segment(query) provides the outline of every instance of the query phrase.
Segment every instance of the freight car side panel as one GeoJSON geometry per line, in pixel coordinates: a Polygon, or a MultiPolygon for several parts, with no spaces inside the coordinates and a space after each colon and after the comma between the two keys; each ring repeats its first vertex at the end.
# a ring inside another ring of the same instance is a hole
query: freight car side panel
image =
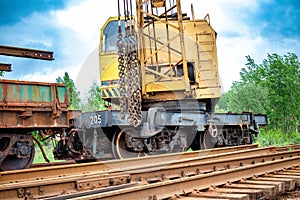
{"type": "Polygon", "coordinates": [[[11,80],[0,80],[0,128],[32,128],[30,129],[39,128],[57,128],[68,127],[69,123],[67,114],[68,110],[69,100],[67,88],[62,84],[19,81],[11,80]]]}
{"type": "Polygon", "coordinates": [[[3,102],[10,103],[51,103],[55,94],[51,91],[51,87],[55,87],[55,85],[57,85],[58,93],[58,97],[60,101],[60,103],[67,103],[68,99],[67,92],[66,88],[61,84],[48,83],[30,82],[23,81],[5,80],[0,80],[0,99],[2,104],[3,102]]]}

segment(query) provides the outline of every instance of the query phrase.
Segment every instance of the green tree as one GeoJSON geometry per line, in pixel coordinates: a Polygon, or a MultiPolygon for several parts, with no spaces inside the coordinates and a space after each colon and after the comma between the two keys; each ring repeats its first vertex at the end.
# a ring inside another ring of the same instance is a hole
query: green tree
{"type": "Polygon", "coordinates": [[[56,80],[57,83],[61,83],[65,84],[68,89],[69,89],[70,99],[70,105],[69,109],[80,109],[81,107],[80,93],[78,92],[76,87],[75,86],[74,81],[72,80],[67,72],[66,71],[63,77],[64,78],[58,77],[56,80]]]}
{"type": "Polygon", "coordinates": [[[102,110],[106,109],[104,105],[104,101],[101,97],[101,89],[99,85],[95,82],[94,82],[92,86],[90,88],[88,92],[88,95],[85,103],[83,104],[82,109],[84,111],[89,111],[102,110]]]}
{"type": "MultiPolygon", "coordinates": [[[[242,96],[237,97],[246,110],[249,108],[249,104],[253,104],[253,111],[256,106],[258,110],[265,111],[268,115],[270,126],[272,128],[281,129],[288,133],[297,131],[299,126],[300,116],[300,63],[296,54],[292,53],[288,53],[287,55],[281,56],[274,54],[268,54],[267,59],[263,60],[262,64],[256,64],[254,60],[249,56],[247,56],[247,63],[245,68],[243,68],[240,74],[242,81],[232,88],[229,93],[233,94],[230,99],[230,103],[235,99],[233,96],[238,94],[234,92],[240,87],[243,92],[244,90],[244,100],[242,96]],[[251,91],[255,91],[256,95],[252,95],[251,91]],[[253,102],[253,98],[259,99],[253,102]],[[244,101],[245,97],[249,103],[244,101]]],[[[231,105],[227,106],[231,109],[231,105]]]]}
{"type": "Polygon", "coordinates": [[[248,111],[256,113],[266,113],[268,104],[268,99],[267,97],[268,93],[267,89],[258,85],[253,82],[246,83],[244,82],[235,82],[232,86],[230,90],[226,93],[227,101],[227,111],[237,112],[248,111]]]}
{"type": "Polygon", "coordinates": [[[215,108],[216,112],[227,112],[228,110],[228,105],[229,101],[228,92],[223,94],[222,95],[215,108]]]}
{"type": "Polygon", "coordinates": [[[0,77],[4,77],[4,71],[0,71],[0,77]]]}

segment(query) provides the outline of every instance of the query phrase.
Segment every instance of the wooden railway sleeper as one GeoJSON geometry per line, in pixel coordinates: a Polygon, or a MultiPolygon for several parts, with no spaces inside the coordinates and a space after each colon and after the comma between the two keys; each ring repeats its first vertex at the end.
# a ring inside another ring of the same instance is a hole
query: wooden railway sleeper
{"type": "Polygon", "coordinates": [[[291,173],[290,171],[295,169],[290,169],[276,170],[271,173],[267,172],[265,175],[257,176],[256,175],[252,178],[248,179],[243,179],[239,181],[232,183],[228,183],[224,185],[214,188],[211,187],[207,190],[200,190],[202,191],[194,190],[192,193],[188,195],[188,197],[201,198],[205,198],[214,199],[219,197],[232,199],[237,200],[237,199],[242,200],[253,200],[258,198],[265,199],[278,199],[278,195],[280,195],[286,192],[286,189],[290,190],[294,190],[296,185],[298,187],[296,183],[299,181],[300,175],[300,171],[294,171],[291,173]],[[273,177],[277,176],[277,178],[273,177]],[[260,194],[260,196],[257,195],[260,194]]]}

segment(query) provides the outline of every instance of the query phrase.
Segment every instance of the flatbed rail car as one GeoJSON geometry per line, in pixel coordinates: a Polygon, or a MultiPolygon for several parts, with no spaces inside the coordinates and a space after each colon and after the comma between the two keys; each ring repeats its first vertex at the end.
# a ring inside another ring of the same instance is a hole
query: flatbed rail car
{"type": "Polygon", "coordinates": [[[167,111],[162,107],[156,107],[142,112],[141,126],[136,128],[130,125],[128,121],[120,119],[120,111],[116,110],[110,110],[90,112],[83,113],[75,118],[75,123],[79,132],[80,137],[83,143],[97,159],[124,158],[155,154],[159,154],[169,152],[180,152],[190,148],[194,150],[212,148],[218,146],[228,146],[250,144],[253,142],[253,135],[257,135],[259,130],[258,126],[263,126],[268,125],[267,116],[262,114],[254,114],[250,112],[236,113],[214,113],[208,114],[207,112],[182,110],[181,112],[175,111],[167,111]],[[158,132],[161,134],[152,135],[158,132]]]}
{"type": "Polygon", "coordinates": [[[35,152],[34,148],[33,139],[30,132],[38,130],[46,134],[50,135],[69,127],[68,111],[69,101],[68,91],[64,84],[50,83],[32,82],[12,80],[0,80],[0,170],[9,170],[26,168],[30,166],[33,160],[35,152]]]}

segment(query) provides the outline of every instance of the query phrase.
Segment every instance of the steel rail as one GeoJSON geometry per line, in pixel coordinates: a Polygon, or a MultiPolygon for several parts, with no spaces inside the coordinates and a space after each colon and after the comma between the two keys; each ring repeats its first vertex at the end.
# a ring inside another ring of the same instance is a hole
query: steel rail
{"type": "Polygon", "coordinates": [[[161,165],[154,163],[150,166],[146,166],[124,167],[124,169],[117,169],[106,171],[97,171],[89,173],[65,175],[50,178],[42,177],[24,182],[20,181],[12,183],[2,183],[0,186],[0,195],[8,197],[13,193],[20,193],[19,188],[27,188],[33,196],[55,196],[66,193],[60,189],[63,188],[70,193],[76,193],[83,190],[97,189],[102,187],[110,187],[115,184],[126,184],[132,182],[139,182],[142,180],[149,182],[155,182],[165,180],[171,178],[176,178],[208,172],[225,169],[229,166],[239,167],[241,162],[245,163],[242,165],[253,164],[253,162],[259,162],[286,157],[295,156],[300,154],[300,151],[274,153],[276,154],[270,154],[272,148],[259,148],[257,149],[243,150],[244,154],[241,152],[235,152],[220,154],[198,159],[193,158],[189,159],[179,160],[173,163],[169,163],[168,167],[165,162],[161,165]]]}
{"type": "Polygon", "coordinates": [[[37,168],[26,169],[22,170],[8,171],[0,172],[0,183],[8,181],[11,182],[29,179],[36,179],[40,177],[45,177],[45,171],[47,171],[47,176],[56,176],[60,175],[63,176],[67,174],[71,174],[88,173],[92,171],[103,171],[111,169],[122,169],[125,167],[136,166],[141,164],[146,165],[153,164],[153,162],[158,163],[170,163],[179,160],[191,158],[195,158],[204,157],[210,155],[215,155],[223,153],[235,152],[237,153],[243,150],[252,149],[256,149],[258,145],[245,145],[241,146],[229,147],[204,150],[189,152],[167,154],[150,156],[135,158],[119,160],[102,161],[98,162],[77,164],[64,165],[60,166],[52,166],[37,168]]]}
{"type": "Polygon", "coordinates": [[[11,64],[4,63],[0,63],[0,71],[4,71],[8,72],[12,71],[11,66],[11,64]]]}
{"type": "MultiPolygon", "coordinates": [[[[126,171],[127,174],[130,174],[133,181],[137,181],[141,179],[142,176],[145,182],[155,182],[162,181],[168,179],[172,179],[181,178],[187,176],[192,176],[205,173],[209,173],[217,171],[220,171],[232,168],[236,168],[249,165],[283,159],[291,157],[300,156],[300,150],[296,150],[294,151],[282,152],[278,152],[270,154],[261,154],[247,155],[239,157],[235,157],[229,158],[225,155],[219,156],[224,158],[223,159],[207,160],[206,162],[202,160],[190,159],[186,161],[182,160],[174,164],[167,166],[163,167],[157,166],[159,167],[140,168],[136,168],[131,171],[126,171]]],[[[121,175],[122,173],[117,174],[121,175]]]]}
{"type": "Polygon", "coordinates": [[[163,199],[170,198],[191,193],[197,191],[207,189],[213,186],[217,186],[225,184],[228,182],[235,182],[244,179],[250,178],[254,176],[257,176],[283,169],[284,168],[288,168],[295,167],[300,165],[300,156],[295,156],[297,157],[288,158],[245,166],[237,168],[224,170],[211,173],[207,174],[203,174],[172,180],[168,180],[151,184],[143,185],[125,189],[97,194],[74,198],[70,198],[74,200],[95,199],[107,199],[111,200],[118,199],[143,199],[147,200],[152,199],[163,199]]]}
{"type": "MultiPolygon", "coordinates": [[[[24,192],[22,188],[27,188],[28,191],[35,191],[30,193],[37,195],[41,193],[50,196],[54,196],[63,193],[60,188],[64,188],[69,192],[75,193],[79,190],[89,189],[97,186],[103,187],[112,186],[111,181],[114,183],[123,184],[129,182],[126,180],[131,180],[130,175],[124,174],[127,170],[131,170],[138,167],[131,166],[126,168],[124,164],[123,166],[117,169],[105,170],[98,169],[90,170],[89,166],[88,164],[84,171],[74,173],[73,169],[69,167],[69,173],[62,174],[57,170],[55,176],[49,176],[51,174],[46,170],[50,168],[45,168],[44,174],[37,177],[33,176],[31,178],[27,177],[33,169],[24,171],[27,171],[25,178],[23,177],[24,173],[19,174],[19,179],[9,179],[8,180],[9,176],[0,177],[0,194],[8,197],[12,194],[21,193],[20,196],[24,196],[21,192],[24,192]],[[97,182],[96,186],[90,184],[91,181],[95,181],[97,182]],[[115,174],[120,172],[122,171],[121,175],[115,174]],[[100,180],[101,184],[98,184],[100,180]],[[57,190],[60,193],[56,193],[57,190]]],[[[256,148],[254,149],[247,149],[243,151],[236,151],[228,153],[220,154],[199,158],[199,160],[209,160],[218,159],[219,155],[223,156],[232,157],[239,157],[251,154],[252,150],[252,154],[263,153],[271,153],[273,148],[256,148]]],[[[155,159],[150,162],[153,167],[156,167],[160,165],[161,168],[171,163],[170,162],[157,164],[155,159]]],[[[139,166],[138,158],[134,166],[139,166]]],[[[189,159],[183,159],[183,162],[188,162],[189,159]]],[[[190,155],[192,153],[188,152],[186,153],[190,155]]],[[[60,167],[61,166],[56,166],[52,168],[60,167]]],[[[40,174],[40,169],[38,169],[38,170],[40,174]]],[[[180,162],[180,160],[175,162],[180,162]]],[[[190,158],[193,160],[194,158],[190,158]]],[[[14,176],[17,174],[13,174],[14,176]]],[[[20,171],[22,172],[25,170],[20,171]]]]}
{"type": "Polygon", "coordinates": [[[34,49],[24,48],[9,46],[0,45],[0,55],[11,56],[20,57],[37,59],[48,60],[54,60],[53,53],[52,51],[47,51],[34,49]]]}
{"type": "Polygon", "coordinates": [[[280,147],[276,147],[276,151],[280,152],[278,151],[284,151],[299,150],[300,149],[300,145],[299,144],[297,145],[289,145],[280,147]]]}

